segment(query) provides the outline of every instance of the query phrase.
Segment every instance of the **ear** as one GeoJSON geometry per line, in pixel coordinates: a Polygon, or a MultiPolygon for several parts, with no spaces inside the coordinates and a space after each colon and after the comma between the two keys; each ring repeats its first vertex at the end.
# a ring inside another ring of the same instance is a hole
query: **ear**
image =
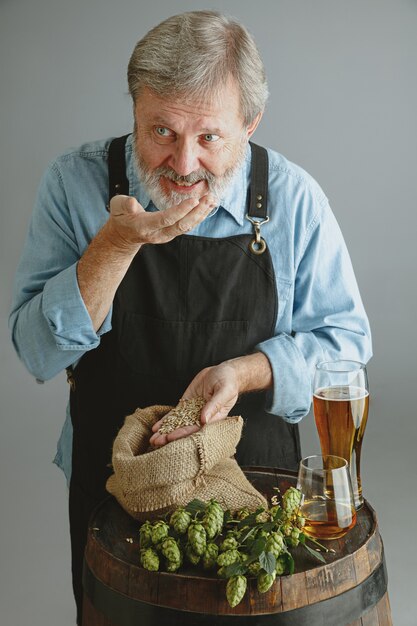
{"type": "Polygon", "coordinates": [[[256,115],[256,116],[251,123],[247,126],[246,131],[248,140],[251,136],[252,136],[261,120],[261,119],[263,115],[263,110],[256,115]]]}

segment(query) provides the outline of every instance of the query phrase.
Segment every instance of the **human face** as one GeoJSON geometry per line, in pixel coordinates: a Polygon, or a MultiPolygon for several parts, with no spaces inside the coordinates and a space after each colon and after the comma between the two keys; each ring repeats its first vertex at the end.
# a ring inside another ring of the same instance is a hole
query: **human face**
{"type": "Polygon", "coordinates": [[[216,100],[208,100],[191,101],[187,99],[176,99],[162,98],[145,87],[138,96],[135,105],[135,153],[139,176],[156,207],[162,210],[174,205],[189,197],[201,197],[209,192],[220,199],[241,164],[244,157],[248,139],[257,126],[260,116],[248,127],[244,126],[240,109],[239,90],[232,80],[221,89],[216,100]]]}

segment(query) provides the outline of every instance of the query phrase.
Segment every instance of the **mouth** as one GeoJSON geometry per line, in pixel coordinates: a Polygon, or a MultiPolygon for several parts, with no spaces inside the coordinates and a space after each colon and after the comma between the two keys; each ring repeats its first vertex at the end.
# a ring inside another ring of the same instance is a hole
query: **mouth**
{"type": "Polygon", "coordinates": [[[162,181],[168,188],[168,189],[176,191],[182,193],[189,193],[195,190],[200,189],[202,185],[207,185],[207,182],[204,180],[199,180],[196,182],[192,183],[184,181],[175,181],[167,177],[162,177],[162,181]]]}

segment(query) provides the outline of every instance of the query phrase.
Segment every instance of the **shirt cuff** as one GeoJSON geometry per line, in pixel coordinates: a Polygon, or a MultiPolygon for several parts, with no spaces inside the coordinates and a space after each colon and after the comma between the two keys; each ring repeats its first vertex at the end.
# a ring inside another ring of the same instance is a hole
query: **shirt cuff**
{"type": "Polygon", "coordinates": [[[47,281],[44,288],[42,310],[58,348],[64,350],[88,350],[96,348],[99,344],[101,335],[111,330],[111,309],[109,312],[99,330],[95,331],[89,314],[83,300],[79,289],[76,271],[77,263],[73,264],[47,281]]]}
{"type": "Polygon", "coordinates": [[[261,352],[269,359],[273,374],[273,388],[267,394],[267,402],[266,411],[272,414],[280,416],[285,420],[291,423],[297,423],[309,412],[312,398],[310,374],[304,357],[291,336],[282,333],[257,345],[254,349],[261,352]]]}

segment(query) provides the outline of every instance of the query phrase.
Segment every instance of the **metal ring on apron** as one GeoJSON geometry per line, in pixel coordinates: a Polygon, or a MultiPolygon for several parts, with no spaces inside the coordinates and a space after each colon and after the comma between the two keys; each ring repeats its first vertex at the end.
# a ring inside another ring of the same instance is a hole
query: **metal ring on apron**
{"type": "Polygon", "coordinates": [[[250,246],[249,244],[250,249],[254,254],[259,255],[263,254],[267,248],[265,240],[261,237],[260,230],[261,225],[265,223],[269,222],[269,215],[265,219],[257,220],[254,219],[247,214],[246,218],[253,224],[255,232],[255,239],[251,241],[250,246]]]}

